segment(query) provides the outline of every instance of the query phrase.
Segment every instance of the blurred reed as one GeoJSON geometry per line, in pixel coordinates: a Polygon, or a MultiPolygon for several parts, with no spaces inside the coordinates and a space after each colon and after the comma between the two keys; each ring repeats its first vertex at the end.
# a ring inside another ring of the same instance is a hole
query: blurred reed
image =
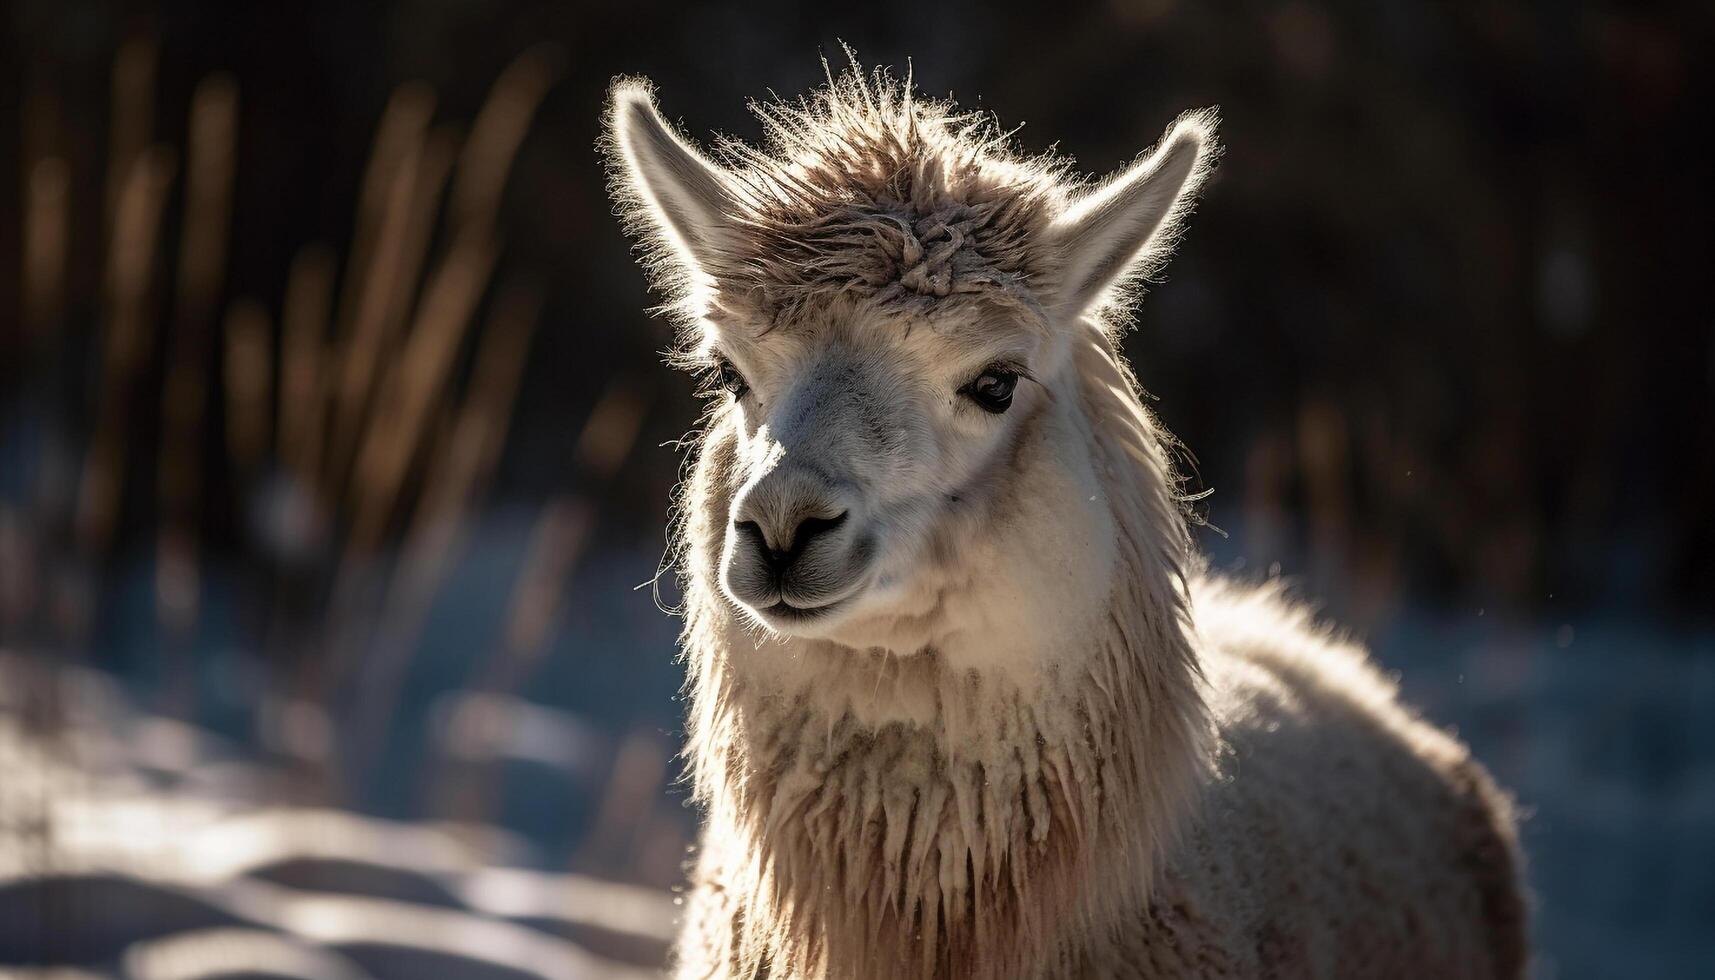
{"type": "Polygon", "coordinates": [[[288,276],[282,314],[277,449],[280,463],[297,484],[307,487],[318,486],[326,404],[323,378],[330,362],[326,339],[331,311],[335,265],[333,252],[324,246],[309,246],[297,253],[288,276]]]}
{"type": "MultiPolygon", "coordinates": [[[[503,268],[502,204],[507,180],[538,107],[563,69],[552,49],[528,50],[501,73],[468,129],[437,118],[435,92],[421,81],[399,86],[380,113],[343,251],[320,241],[301,245],[282,274],[278,309],[231,286],[227,265],[248,231],[238,197],[243,102],[237,77],[210,75],[192,89],[182,153],[156,134],[157,45],[143,38],[125,43],[115,58],[102,186],[92,193],[57,129],[63,110],[48,85],[32,90],[21,166],[19,344],[40,382],[19,396],[40,430],[32,493],[12,500],[0,489],[0,651],[43,648],[62,660],[101,662],[99,620],[119,603],[128,569],[146,568],[153,627],[154,712],[197,724],[215,708],[201,700],[230,624],[263,672],[251,730],[256,754],[275,764],[253,783],[268,800],[357,807],[409,713],[401,709],[433,609],[476,533],[475,518],[494,479],[546,296],[530,274],[503,268]],[[80,307],[75,263],[79,255],[101,255],[98,302],[80,307]],[[55,458],[71,462],[55,495],[55,458]]],[[[588,799],[586,819],[547,843],[589,872],[663,885],[678,879],[686,831],[682,814],[662,806],[671,754],[662,734],[643,728],[621,738],[519,695],[565,628],[562,614],[572,577],[597,528],[606,488],[633,455],[652,394],[636,377],[610,379],[572,440],[575,491],[546,502],[535,519],[495,637],[468,654],[469,679],[422,733],[433,750],[415,780],[428,813],[468,826],[502,821],[509,759],[555,764],[588,799]]],[[[58,729],[55,671],[12,671],[13,684],[31,682],[44,746],[58,729]]],[[[47,817],[0,840],[51,859],[56,845],[47,817]]]]}
{"type": "MultiPolygon", "coordinates": [[[[201,590],[200,521],[203,488],[202,439],[208,412],[209,363],[216,339],[214,329],[229,231],[238,106],[236,85],[230,77],[218,74],[202,81],[195,91],[190,114],[185,172],[184,207],[170,337],[167,343],[165,378],[162,386],[160,456],[156,469],[159,521],[156,591],[157,616],[174,656],[181,658],[198,619],[201,590]]],[[[174,673],[183,678],[189,671],[181,668],[174,673]]]]}
{"type": "Polygon", "coordinates": [[[120,211],[119,205],[129,173],[154,138],[156,71],[159,54],[157,43],[150,37],[135,37],[123,42],[116,55],[113,69],[106,197],[106,212],[110,224],[120,211]]]}
{"type": "Polygon", "coordinates": [[[157,327],[150,310],[150,294],[165,202],[176,165],[175,153],[157,145],[136,155],[115,198],[104,288],[97,416],[86,455],[79,491],[77,530],[79,552],[90,557],[104,553],[110,544],[118,514],[132,409],[144,358],[153,344],[157,327]]]}
{"type": "Polygon", "coordinates": [[[24,195],[23,282],[21,320],[26,346],[54,333],[59,319],[63,315],[69,219],[68,208],[68,174],[64,161],[55,156],[36,160],[27,173],[24,195]]]}
{"type": "Polygon", "coordinates": [[[365,654],[359,686],[365,706],[357,713],[366,730],[358,741],[366,752],[377,748],[392,722],[396,696],[435,595],[455,556],[462,552],[469,531],[464,515],[472,500],[479,497],[499,460],[500,435],[511,410],[527,354],[530,328],[539,313],[541,298],[536,287],[514,281],[503,288],[490,315],[471,380],[455,418],[431,454],[419,501],[403,539],[397,568],[387,586],[379,618],[378,640],[365,654]]]}
{"type": "MultiPolygon", "coordinates": [[[[78,654],[134,545],[148,540],[168,713],[197,717],[196,643],[208,617],[209,562],[229,562],[262,618],[248,621],[256,649],[269,654],[285,699],[269,717],[292,719],[297,731],[332,724],[333,736],[297,740],[324,748],[319,765],[349,766],[385,738],[428,611],[471,535],[470,520],[495,472],[544,296],[526,275],[492,282],[501,250],[500,210],[507,178],[539,105],[563,69],[551,47],[528,50],[502,72],[467,132],[436,118],[436,94],[422,81],[399,86],[381,114],[359,189],[344,260],[326,244],[305,244],[285,271],[279,313],[228,286],[242,104],[238,79],[214,74],[194,86],[183,155],[156,137],[158,45],[142,37],[125,42],[114,59],[100,216],[104,270],[93,325],[80,324],[67,303],[70,258],[79,247],[79,188],[55,133],[62,109],[48,84],[31,89],[21,174],[21,349],[31,356],[87,331],[89,384],[41,396],[64,445],[44,436],[41,459],[68,452],[77,459],[66,540],[55,541],[44,498],[5,502],[3,559],[14,569],[35,562],[49,572],[5,594],[5,644],[51,607],[64,627],[51,643],[78,654]],[[370,745],[336,759],[328,747],[353,736],[370,745]],[[358,724],[335,708],[355,689],[358,724]]],[[[480,685],[506,690],[546,645],[554,609],[594,518],[592,502],[579,497],[546,507],[495,652],[477,659],[480,685]]],[[[635,383],[622,382],[602,397],[579,442],[578,457],[597,477],[610,478],[630,453],[646,404],[635,383]]]]}
{"type": "Polygon", "coordinates": [[[251,301],[239,301],[229,309],[225,323],[224,385],[227,394],[226,415],[226,447],[229,459],[240,481],[250,483],[256,479],[268,451],[272,403],[272,329],[268,313],[261,305],[251,301]]]}

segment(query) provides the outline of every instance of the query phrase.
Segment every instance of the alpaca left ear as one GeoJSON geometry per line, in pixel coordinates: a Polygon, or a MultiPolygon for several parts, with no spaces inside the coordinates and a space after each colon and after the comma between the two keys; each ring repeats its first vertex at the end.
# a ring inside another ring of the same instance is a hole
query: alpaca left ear
{"type": "Polygon", "coordinates": [[[1218,154],[1215,133],[1218,117],[1213,109],[1188,112],[1174,123],[1160,142],[1136,164],[1074,201],[1050,226],[1050,238],[1058,245],[1062,260],[1061,308],[1076,316],[1107,301],[1119,286],[1159,269],[1170,255],[1181,223],[1218,154]]]}
{"type": "Polygon", "coordinates": [[[684,272],[705,274],[726,243],[733,200],[730,176],[689,141],[677,134],[658,111],[649,82],[639,79],[618,78],[610,91],[605,141],[612,177],[610,188],[630,229],[655,246],[666,246],[684,272]]]}

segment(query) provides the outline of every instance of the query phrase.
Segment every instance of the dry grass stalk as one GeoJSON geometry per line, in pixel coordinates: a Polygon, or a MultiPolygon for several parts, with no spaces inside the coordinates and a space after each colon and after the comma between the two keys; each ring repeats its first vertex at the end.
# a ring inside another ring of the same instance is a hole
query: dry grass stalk
{"type": "Polygon", "coordinates": [[[69,231],[68,173],[64,161],[56,157],[37,160],[29,169],[24,200],[22,321],[26,345],[55,335],[64,310],[66,269],[69,231]]]}
{"type": "MultiPolygon", "coordinates": [[[[406,361],[418,355],[417,364],[400,364],[378,389],[383,402],[369,419],[357,400],[355,384],[342,384],[342,402],[334,432],[333,466],[336,480],[343,474],[348,453],[355,445],[359,457],[352,462],[358,520],[352,543],[359,549],[371,549],[384,531],[394,500],[435,406],[434,397],[440,385],[437,354],[457,350],[449,334],[419,344],[415,332],[427,325],[452,326],[452,318],[419,318],[405,352],[406,361]],[[370,453],[380,448],[383,456],[371,462],[370,453]]],[[[551,47],[540,46],[516,58],[492,87],[459,160],[452,197],[452,247],[427,287],[422,302],[427,308],[439,287],[454,288],[462,284],[445,276],[474,269],[473,257],[488,255],[485,264],[492,264],[492,232],[507,176],[539,103],[559,73],[551,47]]],[[[358,332],[346,364],[347,378],[375,368],[367,358],[373,344],[358,332]]],[[[471,299],[474,305],[486,285],[486,274],[471,299]]],[[[419,198],[419,205],[433,205],[433,198],[419,198]]],[[[417,214],[430,213],[427,206],[418,207],[417,214]]]]}
{"type": "Polygon", "coordinates": [[[418,523],[446,519],[464,511],[476,497],[498,461],[525,365],[531,338],[542,308],[542,294],[535,285],[514,281],[502,288],[484,329],[471,380],[463,404],[426,486],[418,523]]]}
{"type": "Polygon", "coordinates": [[[209,318],[219,297],[228,245],[238,109],[238,90],[232,77],[219,73],[200,81],[194,93],[190,116],[185,191],[185,222],[181,236],[178,275],[179,317],[183,323],[209,318]]]}
{"type": "Polygon", "coordinates": [[[432,240],[440,204],[457,147],[456,135],[450,127],[439,127],[430,134],[417,163],[418,169],[410,183],[412,199],[405,211],[399,238],[391,255],[394,265],[378,283],[374,295],[378,307],[361,311],[360,327],[368,331],[361,345],[354,343],[353,354],[359,357],[375,356],[362,382],[351,376],[342,390],[344,411],[336,431],[335,474],[341,474],[380,388],[375,379],[386,375],[382,355],[398,351],[401,327],[412,312],[412,301],[421,283],[423,266],[432,240]]]}
{"type": "Polygon", "coordinates": [[[175,165],[173,152],[163,147],[151,147],[138,158],[120,194],[109,247],[105,294],[105,325],[103,365],[96,429],[86,456],[79,494],[76,538],[83,553],[96,556],[106,549],[114,528],[123,476],[129,410],[139,361],[148,347],[153,320],[146,309],[163,209],[175,165]]]}
{"type": "Polygon", "coordinates": [[[465,239],[457,242],[428,283],[419,313],[403,352],[381,383],[380,398],[360,446],[353,490],[355,516],[349,543],[357,552],[371,552],[379,543],[388,526],[411,463],[423,441],[437,400],[444,390],[468,326],[484,292],[496,253],[493,242],[465,239]]]}
{"type": "Polygon", "coordinates": [[[297,253],[289,273],[282,312],[281,373],[279,389],[277,453],[282,463],[306,489],[316,486],[319,475],[326,401],[323,376],[328,360],[326,348],[332,308],[335,261],[332,251],[322,246],[309,246],[297,253]]]}
{"type": "Polygon", "coordinates": [[[226,414],[227,454],[241,474],[252,475],[260,468],[268,448],[272,368],[271,324],[266,310],[254,301],[239,301],[228,311],[225,325],[224,384],[227,397],[226,414]]]}
{"type": "Polygon", "coordinates": [[[542,99],[561,73],[556,47],[545,43],[527,51],[510,64],[496,82],[478,116],[459,161],[457,181],[453,189],[451,207],[454,226],[462,230],[487,231],[499,209],[500,199],[513,161],[542,99]]]}
{"type": "Polygon", "coordinates": [[[543,653],[559,610],[569,574],[581,554],[594,521],[595,506],[580,497],[562,497],[547,504],[532,533],[526,561],[512,595],[503,643],[486,669],[478,672],[477,689],[499,692],[510,691],[535,664],[543,653]]]}
{"type": "Polygon", "coordinates": [[[112,80],[111,117],[106,198],[109,233],[121,212],[121,199],[136,164],[153,139],[156,75],[159,53],[157,44],[152,38],[138,37],[124,41],[116,55],[112,80]]]}
{"type": "MultiPolygon", "coordinates": [[[[378,356],[371,356],[377,329],[368,318],[374,284],[366,283],[356,294],[348,280],[346,297],[357,296],[351,329],[342,315],[344,377],[336,391],[324,472],[319,483],[328,506],[342,506],[352,517],[345,550],[335,576],[330,603],[335,610],[357,609],[371,579],[366,558],[380,544],[393,520],[399,494],[438,410],[439,392],[446,382],[471,315],[479,305],[496,252],[491,238],[454,230],[451,245],[423,288],[403,351],[377,383],[378,356]],[[350,469],[350,496],[340,493],[350,469]],[[366,411],[372,391],[377,395],[372,410],[366,411]]],[[[416,182],[430,101],[426,89],[407,89],[390,104],[389,115],[405,121],[383,124],[364,190],[365,201],[374,201],[390,190],[376,237],[376,256],[366,266],[385,276],[398,262],[382,252],[404,248],[409,188],[400,187],[407,175],[416,182]],[[390,188],[383,185],[389,171],[383,158],[402,154],[412,162],[394,167],[390,188]]],[[[310,686],[315,689],[343,675],[353,644],[338,638],[328,644],[327,663],[311,671],[310,686]]],[[[330,629],[336,637],[355,636],[353,629],[330,629]]],[[[416,198],[432,206],[439,194],[416,198]]]]}
{"type": "Polygon", "coordinates": [[[431,130],[425,143],[413,189],[413,199],[408,207],[399,255],[398,271],[391,277],[392,291],[386,299],[383,314],[383,345],[390,348],[396,345],[399,327],[410,317],[436,227],[440,207],[459,147],[459,134],[453,126],[441,125],[431,130]]]}
{"type": "Polygon", "coordinates": [[[622,376],[613,380],[604,391],[579,435],[575,455],[580,465],[599,480],[610,478],[632,451],[647,408],[646,393],[631,379],[622,376]]]}
{"type": "MultiPolygon", "coordinates": [[[[19,358],[11,368],[16,387],[18,424],[39,433],[41,450],[31,458],[20,459],[20,503],[28,519],[17,530],[35,537],[40,557],[27,565],[0,566],[0,579],[29,578],[33,589],[58,578],[58,549],[39,548],[49,538],[57,539],[66,527],[75,506],[76,464],[63,441],[65,434],[56,415],[67,399],[63,388],[71,224],[70,169],[62,155],[61,110],[56,99],[44,91],[28,91],[21,106],[20,148],[21,208],[18,318],[0,318],[0,350],[19,358]]],[[[42,605],[34,605],[38,628],[46,626],[42,605]]]]}
{"type": "Polygon", "coordinates": [[[424,130],[414,130],[404,145],[376,232],[373,257],[362,273],[355,305],[348,320],[342,313],[337,343],[339,372],[334,385],[329,451],[323,486],[324,500],[337,500],[358,444],[369,396],[385,350],[389,308],[395,294],[395,282],[402,272],[411,220],[411,206],[418,200],[417,185],[424,175],[424,130]]]}
{"type": "Polygon", "coordinates": [[[483,489],[499,459],[533,329],[541,309],[541,295],[535,287],[511,282],[503,288],[485,324],[472,378],[450,429],[435,452],[404,545],[395,592],[408,608],[427,602],[456,551],[456,529],[483,489]]]}
{"type": "MultiPolygon", "coordinates": [[[[185,211],[180,243],[174,324],[162,398],[163,428],[157,477],[164,520],[185,560],[194,566],[199,552],[200,493],[204,482],[202,470],[202,437],[208,413],[208,367],[211,355],[214,316],[222,281],[229,233],[238,103],[237,87],[229,76],[215,75],[201,81],[193,95],[185,176],[185,211]]],[[[195,621],[197,591],[161,583],[156,594],[178,600],[188,595],[189,609],[161,607],[161,616],[187,628],[195,621]]],[[[177,562],[160,562],[157,575],[173,574],[177,562]]]]}
{"type": "Polygon", "coordinates": [[[411,82],[400,86],[394,91],[381,117],[361,185],[350,252],[339,305],[338,322],[344,330],[355,320],[358,306],[373,262],[373,255],[398,179],[401,167],[416,145],[420,145],[433,114],[435,99],[432,89],[424,82],[411,82]]]}
{"type": "MultiPolygon", "coordinates": [[[[544,650],[568,574],[581,553],[594,517],[594,505],[581,497],[565,497],[548,504],[532,533],[530,550],[510,603],[504,642],[477,674],[476,689],[498,692],[510,691],[535,664],[544,650]]],[[[634,446],[648,404],[637,386],[621,377],[609,385],[582,429],[576,454],[581,466],[598,480],[610,479],[634,446]]],[[[438,483],[432,480],[422,503],[426,508],[435,498],[438,483]]],[[[426,606],[429,595],[419,597],[426,606]]]]}
{"type": "Polygon", "coordinates": [[[514,281],[504,285],[484,326],[472,379],[449,430],[435,452],[382,609],[380,637],[365,663],[362,687],[369,705],[360,714],[371,734],[356,740],[360,746],[372,745],[391,721],[399,687],[420,638],[422,625],[449,568],[462,552],[468,528],[463,518],[480,495],[498,461],[532,333],[540,311],[541,297],[537,288],[514,281]]]}
{"type": "MultiPolygon", "coordinates": [[[[281,319],[278,388],[274,389],[270,314],[253,302],[238,302],[219,319],[231,220],[238,100],[232,79],[216,75],[196,88],[189,122],[183,221],[161,388],[163,433],[155,465],[162,509],[156,516],[155,609],[186,669],[184,641],[200,624],[202,498],[211,486],[201,471],[210,422],[210,367],[223,379],[226,452],[244,490],[266,468],[270,451],[306,485],[319,489],[331,525],[350,529],[333,594],[319,610],[315,659],[328,666],[341,651],[364,650],[379,605],[388,634],[411,637],[399,650],[399,670],[407,663],[427,608],[469,531],[463,519],[497,465],[542,299],[535,288],[511,283],[497,294],[477,340],[470,380],[459,391],[460,364],[486,297],[499,246],[494,229],[506,180],[533,117],[560,68],[545,47],[522,55],[497,81],[462,149],[450,128],[431,129],[434,95],[422,84],[401,87],[380,123],[360,196],[348,271],[336,285],[337,261],[326,248],[307,248],[293,260],[281,319]],[[408,515],[399,573],[391,582],[376,572],[386,564],[349,561],[376,553],[408,515]],[[408,486],[418,470],[426,477],[420,494],[408,486]]],[[[163,219],[177,160],[169,149],[152,145],[157,48],[143,39],[128,43],[114,66],[102,315],[100,399],[76,497],[76,546],[88,558],[107,553],[120,517],[133,413],[156,347],[163,219]]],[[[505,685],[547,644],[566,576],[594,519],[588,502],[563,500],[543,513],[490,675],[505,685]]],[[[45,334],[64,313],[71,228],[67,169],[45,140],[34,140],[24,187],[24,321],[45,334]]],[[[581,456],[596,473],[611,473],[634,440],[638,404],[622,395],[605,398],[600,423],[581,456]]],[[[183,695],[191,674],[181,668],[175,685],[183,695]]],[[[342,674],[305,664],[331,682],[342,674]]]]}
{"type": "MultiPolygon", "coordinates": [[[[584,499],[568,495],[551,501],[542,509],[531,532],[524,562],[512,592],[502,638],[486,661],[473,665],[471,690],[498,694],[510,691],[541,658],[560,610],[568,578],[593,526],[594,508],[584,499]]],[[[474,822],[489,822],[498,778],[493,761],[481,763],[457,763],[436,774],[431,798],[449,803],[453,819],[474,822]]]]}

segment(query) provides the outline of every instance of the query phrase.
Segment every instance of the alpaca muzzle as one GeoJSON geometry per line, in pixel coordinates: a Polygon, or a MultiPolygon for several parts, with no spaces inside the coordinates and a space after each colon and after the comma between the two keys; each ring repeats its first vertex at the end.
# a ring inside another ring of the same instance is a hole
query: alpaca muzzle
{"type": "Polygon", "coordinates": [[[859,530],[852,503],[830,482],[808,468],[789,465],[778,467],[744,490],[733,509],[723,560],[723,581],[730,596],[771,627],[823,617],[856,592],[871,550],[859,530]]]}

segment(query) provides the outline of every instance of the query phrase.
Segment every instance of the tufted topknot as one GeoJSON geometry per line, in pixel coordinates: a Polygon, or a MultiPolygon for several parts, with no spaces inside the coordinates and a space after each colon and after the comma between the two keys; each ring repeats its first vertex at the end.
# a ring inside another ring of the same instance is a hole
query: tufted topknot
{"type": "Polygon", "coordinates": [[[926,312],[937,305],[982,299],[1041,317],[1043,289],[1052,286],[1056,270],[1041,233],[1065,200],[1066,163],[1052,156],[1023,157],[989,114],[959,111],[951,102],[918,98],[908,77],[900,82],[882,68],[867,75],[855,66],[801,100],[751,103],[765,130],[761,148],[724,137],[714,147],[731,197],[730,231],[700,256],[714,291],[680,297],[679,310],[694,319],[715,307],[776,323],[810,305],[837,297],[867,300],[896,310],[926,312]]]}

